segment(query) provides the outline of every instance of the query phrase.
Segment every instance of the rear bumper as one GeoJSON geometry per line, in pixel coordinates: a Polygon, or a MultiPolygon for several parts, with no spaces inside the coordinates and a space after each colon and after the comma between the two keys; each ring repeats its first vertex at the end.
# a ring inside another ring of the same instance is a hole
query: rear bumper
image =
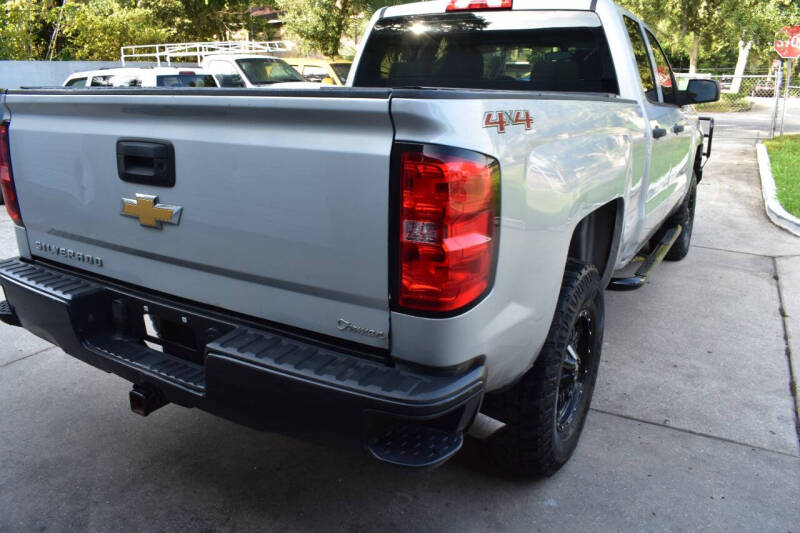
{"type": "Polygon", "coordinates": [[[362,446],[378,459],[407,466],[435,466],[452,456],[461,445],[463,431],[470,425],[480,406],[484,390],[485,370],[479,365],[459,375],[443,375],[393,367],[384,361],[362,357],[353,351],[297,334],[275,331],[207,310],[99,281],[41,263],[16,259],[0,262],[0,280],[9,304],[2,321],[19,325],[62,348],[67,353],[91,365],[124,378],[138,387],[156,391],[168,402],[201,409],[256,429],[278,432],[312,440],[362,446]],[[194,361],[152,349],[144,344],[144,312],[183,324],[204,340],[195,347],[198,355],[194,361]]]}

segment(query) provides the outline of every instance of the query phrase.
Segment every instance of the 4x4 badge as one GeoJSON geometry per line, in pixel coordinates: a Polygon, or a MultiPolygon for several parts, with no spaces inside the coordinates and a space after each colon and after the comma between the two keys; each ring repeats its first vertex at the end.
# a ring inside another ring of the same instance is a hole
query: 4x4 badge
{"type": "Polygon", "coordinates": [[[532,115],[529,110],[514,110],[512,111],[503,111],[489,112],[485,113],[483,120],[483,128],[496,128],[498,133],[502,134],[506,133],[507,127],[521,125],[528,131],[532,129],[534,120],[532,115]]]}
{"type": "Polygon", "coordinates": [[[140,225],[151,228],[162,229],[162,224],[164,223],[176,225],[179,224],[183,208],[178,206],[163,204],[158,203],[158,197],[150,195],[140,194],[137,193],[135,199],[122,198],[122,215],[138,218],[140,225]]]}

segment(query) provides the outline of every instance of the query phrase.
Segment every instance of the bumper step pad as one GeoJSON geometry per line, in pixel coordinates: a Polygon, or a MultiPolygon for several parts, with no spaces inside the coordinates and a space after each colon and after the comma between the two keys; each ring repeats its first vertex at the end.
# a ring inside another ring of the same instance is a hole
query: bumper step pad
{"type": "Polygon", "coordinates": [[[197,392],[203,392],[205,388],[205,373],[203,367],[170,355],[151,349],[134,339],[121,339],[108,335],[101,334],[86,339],[86,344],[90,349],[107,357],[114,358],[123,362],[197,392]]]}
{"type": "Polygon", "coordinates": [[[387,431],[380,436],[371,438],[367,444],[367,449],[379,460],[400,466],[422,468],[435,466],[447,460],[459,450],[463,443],[463,433],[450,433],[436,428],[413,424],[409,424],[396,427],[387,431]]]}
{"type": "Polygon", "coordinates": [[[0,273],[9,279],[35,288],[39,290],[65,300],[72,300],[97,290],[98,286],[91,282],[61,273],[45,267],[34,264],[23,262],[17,259],[12,259],[0,262],[0,273]]]}
{"type": "Polygon", "coordinates": [[[0,321],[12,326],[19,326],[21,325],[18,318],[14,312],[10,305],[7,301],[0,301],[0,321]]]}
{"type": "Polygon", "coordinates": [[[240,326],[216,341],[208,344],[206,349],[208,354],[219,354],[333,387],[411,403],[421,403],[434,399],[448,396],[469,384],[471,380],[459,380],[452,377],[414,374],[378,361],[357,358],[347,354],[336,352],[294,339],[240,326]]]}

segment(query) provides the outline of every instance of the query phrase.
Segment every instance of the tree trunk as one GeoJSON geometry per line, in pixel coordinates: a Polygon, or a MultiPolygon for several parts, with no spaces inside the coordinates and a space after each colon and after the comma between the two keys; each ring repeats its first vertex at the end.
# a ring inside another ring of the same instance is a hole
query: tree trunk
{"type": "Polygon", "coordinates": [[[697,71],[697,67],[699,55],[700,45],[700,39],[696,32],[693,32],[692,36],[693,38],[693,44],[690,56],[690,66],[689,73],[694,75],[697,71]]]}
{"type": "Polygon", "coordinates": [[[337,4],[339,11],[331,37],[332,41],[328,50],[325,52],[328,57],[333,58],[337,57],[340,49],[342,37],[343,37],[349,20],[352,3],[352,0],[340,0],[337,4]]]}
{"type": "Polygon", "coordinates": [[[747,44],[743,39],[740,39],[739,44],[739,54],[732,83],[729,92],[733,94],[737,94],[740,93],[743,76],[748,62],[749,54],[753,44],[752,40],[748,40],[747,44]]]}

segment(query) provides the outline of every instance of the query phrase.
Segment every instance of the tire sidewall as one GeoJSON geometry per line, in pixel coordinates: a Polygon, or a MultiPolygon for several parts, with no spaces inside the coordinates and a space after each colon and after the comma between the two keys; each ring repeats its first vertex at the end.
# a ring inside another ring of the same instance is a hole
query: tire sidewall
{"type": "Polygon", "coordinates": [[[599,369],[603,341],[604,319],[604,297],[599,285],[599,277],[594,270],[592,277],[597,278],[579,286],[583,289],[572,294],[572,302],[566,307],[571,311],[567,319],[559,327],[559,335],[555,337],[554,349],[549,363],[557,368],[553,373],[557,377],[552,386],[555,390],[553,411],[552,430],[554,450],[558,462],[565,462],[575,450],[588,414],[599,369]],[[592,356],[587,365],[582,399],[578,407],[577,418],[568,435],[560,435],[557,429],[558,411],[558,385],[560,381],[563,360],[565,356],[570,334],[579,316],[584,310],[589,311],[593,323],[592,348],[592,356]]]}

